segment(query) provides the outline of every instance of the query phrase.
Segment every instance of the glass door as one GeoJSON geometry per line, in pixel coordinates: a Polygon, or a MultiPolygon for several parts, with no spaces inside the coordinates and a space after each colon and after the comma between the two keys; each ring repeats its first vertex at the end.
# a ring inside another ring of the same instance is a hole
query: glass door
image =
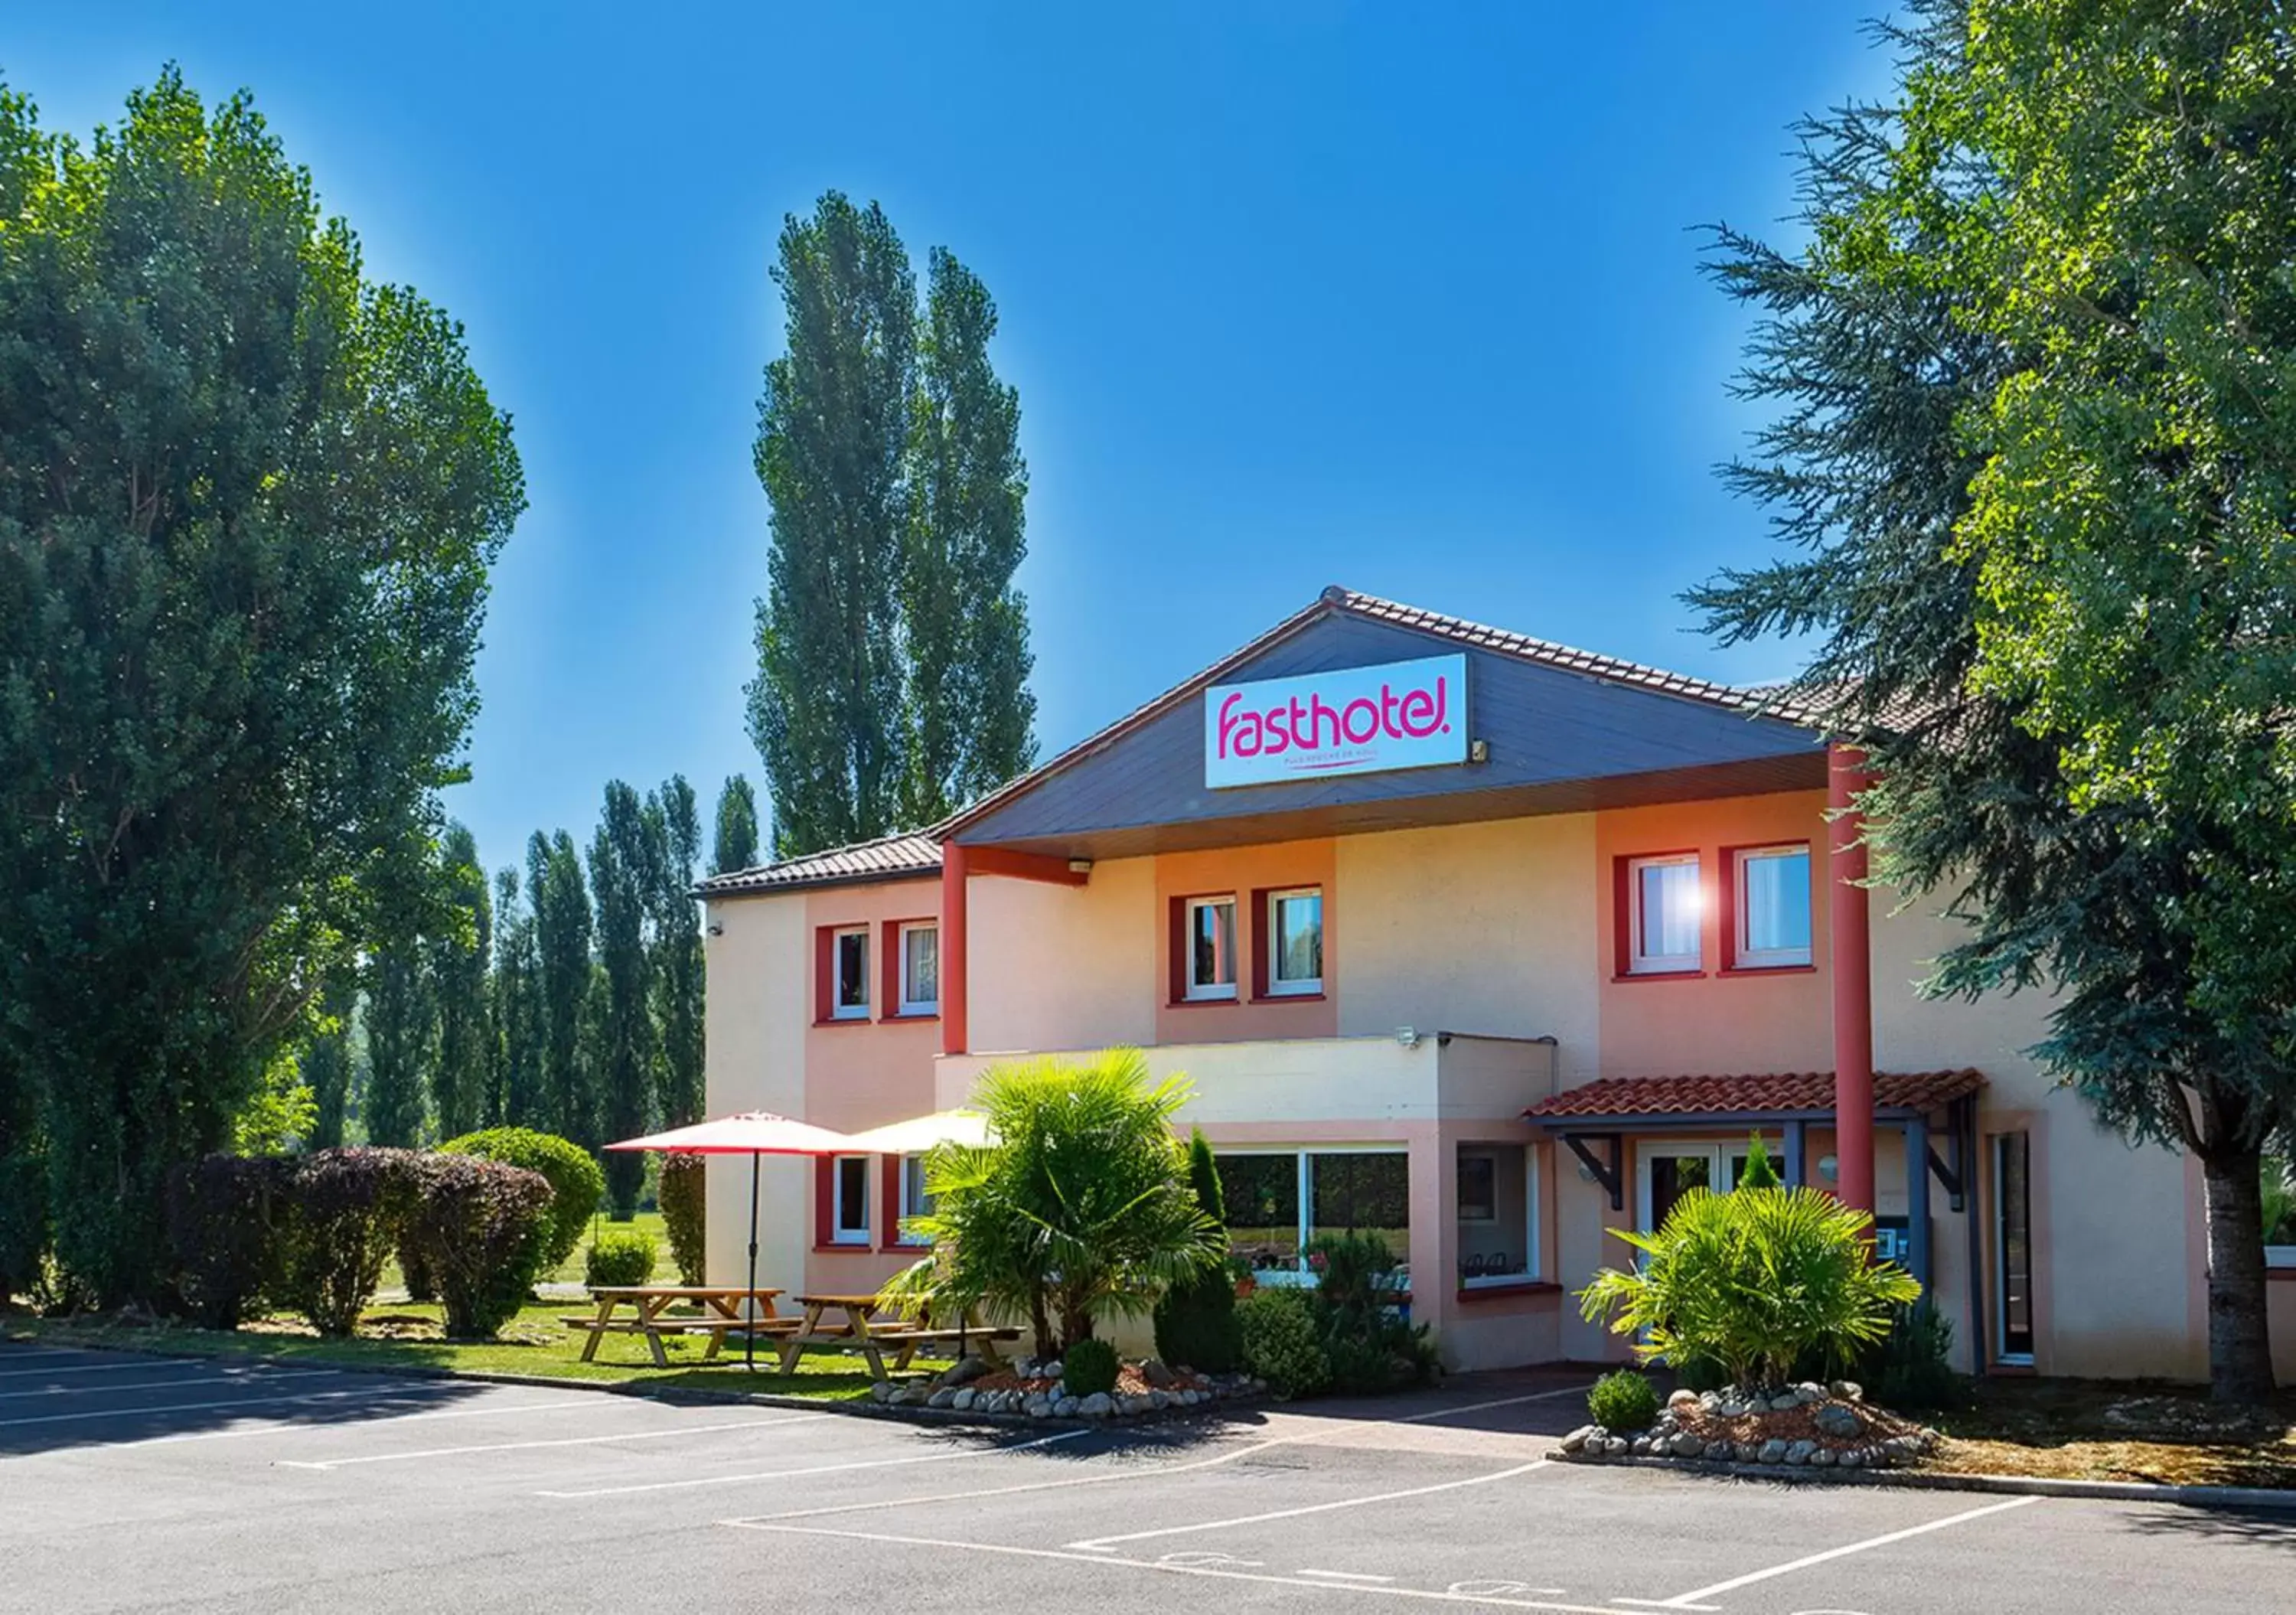
{"type": "Polygon", "coordinates": [[[1718,1193],[1726,1192],[1734,1179],[1733,1166],[1737,1163],[1718,1144],[1649,1145],[1638,1150],[1640,1228],[1646,1232],[1659,1228],[1681,1196],[1693,1189],[1705,1188],[1718,1193]]]}
{"type": "Polygon", "coordinates": [[[1994,1222],[1996,1312],[1998,1321],[1997,1357],[2000,1361],[2023,1363],[2031,1361],[2034,1341],[2029,1135],[2021,1132],[1997,1135],[1994,1141],[1994,1222]]]}

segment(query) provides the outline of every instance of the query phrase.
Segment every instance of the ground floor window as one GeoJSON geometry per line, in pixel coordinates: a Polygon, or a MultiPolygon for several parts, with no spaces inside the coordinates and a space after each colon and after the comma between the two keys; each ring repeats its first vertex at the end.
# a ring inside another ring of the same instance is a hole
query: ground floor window
{"type": "Polygon", "coordinates": [[[863,1155],[836,1157],[832,1164],[832,1242],[867,1245],[870,1237],[868,1207],[868,1157],[863,1155]]]}
{"type": "Polygon", "coordinates": [[[2021,1132],[1999,1135],[1993,1140],[1994,1250],[1997,1360],[2009,1363],[2029,1363],[2033,1357],[2035,1333],[2033,1311],[2030,1136],[2021,1132]]]}
{"type": "Polygon", "coordinates": [[[1521,1145],[1461,1144],[1456,1153],[1458,1279],[1462,1288],[1494,1287],[1538,1277],[1538,1172],[1536,1151],[1521,1145]]]}
{"type": "Polygon", "coordinates": [[[1221,1152],[1217,1158],[1233,1253],[1264,1283],[1313,1283],[1304,1255],[1307,1243],[1320,1233],[1351,1231],[1376,1234],[1402,1262],[1408,1260],[1409,1176],[1407,1154],[1400,1151],[1302,1151],[1250,1152],[1221,1152]]]}
{"type": "Polygon", "coordinates": [[[901,1226],[908,1219],[930,1215],[934,1208],[934,1198],[925,1188],[924,1157],[919,1153],[898,1157],[898,1217],[893,1237],[901,1244],[922,1243],[921,1240],[912,1238],[901,1226]]]}

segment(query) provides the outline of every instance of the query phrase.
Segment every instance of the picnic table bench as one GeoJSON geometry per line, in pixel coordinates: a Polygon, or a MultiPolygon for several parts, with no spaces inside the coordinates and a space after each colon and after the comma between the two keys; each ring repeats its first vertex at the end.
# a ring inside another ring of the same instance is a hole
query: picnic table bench
{"type": "Polygon", "coordinates": [[[795,1328],[778,1332],[781,1373],[792,1373],[800,1357],[809,1351],[860,1352],[876,1380],[888,1378],[882,1351],[889,1347],[896,1349],[893,1373],[906,1369],[920,1346],[978,1342],[982,1355],[992,1363],[998,1361],[997,1342],[1019,1339],[1017,1328],[983,1328],[968,1316],[964,1327],[935,1327],[927,1317],[914,1322],[878,1318],[882,1304],[877,1294],[803,1294],[793,1299],[804,1310],[795,1328]],[[824,1316],[832,1312],[842,1315],[842,1324],[824,1324],[824,1316]]]}
{"type": "Polygon", "coordinates": [[[645,1339],[656,1366],[669,1367],[664,1339],[706,1333],[710,1337],[701,1361],[717,1359],[728,1332],[747,1332],[766,1336],[797,1331],[800,1320],[778,1316],[775,1303],[782,1290],[734,1285],[672,1286],[599,1286],[589,1291],[598,1306],[594,1315],[562,1316],[564,1326],[588,1332],[579,1360],[593,1362],[601,1340],[610,1333],[636,1334],[645,1339]],[[699,1306],[713,1316],[669,1315],[668,1308],[683,1303],[699,1306]],[[617,1318],[617,1311],[628,1307],[636,1316],[617,1318]],[[756,1316],[745,1316],[744,1306],[755,1306],[756,1316]]]}

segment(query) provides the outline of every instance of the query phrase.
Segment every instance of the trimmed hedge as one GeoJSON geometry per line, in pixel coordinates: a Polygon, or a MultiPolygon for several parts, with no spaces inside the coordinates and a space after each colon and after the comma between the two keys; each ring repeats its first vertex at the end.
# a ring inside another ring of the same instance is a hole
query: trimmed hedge
{"type": "Polygon", "coordinates": [[[1080,1398],[1096,1394],[1112,1392],[1117,1383],[1119,1363],[1115,1348],[1108,1342],[1095,1338],[1087,1338],[1071,1344],[1062,1359],[1062,1387],[1066,1395],[1080,1398]]]}
{"type": "Polygon", "coordinates": [[[176,1167],[168,1176],[166,1219],[176,1299],[185,1317],[202,1328],[235,1329],[262,1293],[275,1283],[280,1244],[275,1226],[287,1215],[295,1162],[278,1157],[239,1157],[217,1153],[176,1167]]]}
{"type": "Polygon", "coordinates": [[[540,1273],[554,1271],[570,1257],[605,1192],[605,1176],[593,1154],[566,1138],[528,1128],[507,1127],[484,1129],[441,1144],[439,1152],[489,1159],[538,1173],[547,1180],[553,1193],[540,1273]]]}
{"type": "Polygon", "coordinates": [[[1331,1362],[1321,1336],[1313,1306],[1303,1291],[1289,1288],[1264,1288],[1242,1299],[1235,1308],[1244,1363],[1251,1373],[1267,1381],[1279,1398],[1310,1395],[1325,1388],[1331,1378],[1331,1362]]]}
{"type": "Polygon", "coordinates": [[[670,1152],[662,1157],[658,1197],[674,1259],[683,1284],[696,1285],[706,1283],[706,1158],[695,1153],[670,1152]]]}
{"type": "Polygon", "coordinates": [[[322,1334],[351,1336],[375,1291],[417,1190],[416,1154],[394,1148],[345,1148],[318,1152],[293,1164],[288,1185],[289,1216],[283,1219],[283,1299],[304,1315],[322,1334]]]}
{"type": "Polygon", "coordinates": [[[1660,1403],[1657,1392],[1646,1376],[1634,1370],[1620,1369],[1602,1376],[1589,1391],[1587,1402],[1590,1415],[1595,1423],[1612,1432],[1640,1432],[1654,1423],[1659,1416],[1660,1403]]]}
{"type": "Polygon", "coordinates": [[[416,1190],[406,1213],[406,1236],[436,1286],[450,1339],[491,1339],[504,1324],[515,1316],[536,1280],[550,1232],[554,1190],[540,1173],[476,1155],[434,1153],[418,1157],[412,1172],[416,1190]]]}
{"type": "Polygon", "coordinates": [[[619,1287],[644,1284],[651,1279],[658,1258],[658,1250],[652,1237],[637,1229],[602,1229],[586,1255],[585,1282],[592,1287],[619,1287]]]}

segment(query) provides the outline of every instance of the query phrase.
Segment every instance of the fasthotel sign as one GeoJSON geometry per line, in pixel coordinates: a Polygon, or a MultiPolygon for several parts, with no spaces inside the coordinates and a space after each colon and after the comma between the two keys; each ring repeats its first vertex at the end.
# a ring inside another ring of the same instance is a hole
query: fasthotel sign
{"type": "Polygon", "coordinates": [[[1214,788],[1464,763],[1467,756],[1464,655],[1454,655],[1213,687],[1204,696],[1206,783],[1214,788]]]}

